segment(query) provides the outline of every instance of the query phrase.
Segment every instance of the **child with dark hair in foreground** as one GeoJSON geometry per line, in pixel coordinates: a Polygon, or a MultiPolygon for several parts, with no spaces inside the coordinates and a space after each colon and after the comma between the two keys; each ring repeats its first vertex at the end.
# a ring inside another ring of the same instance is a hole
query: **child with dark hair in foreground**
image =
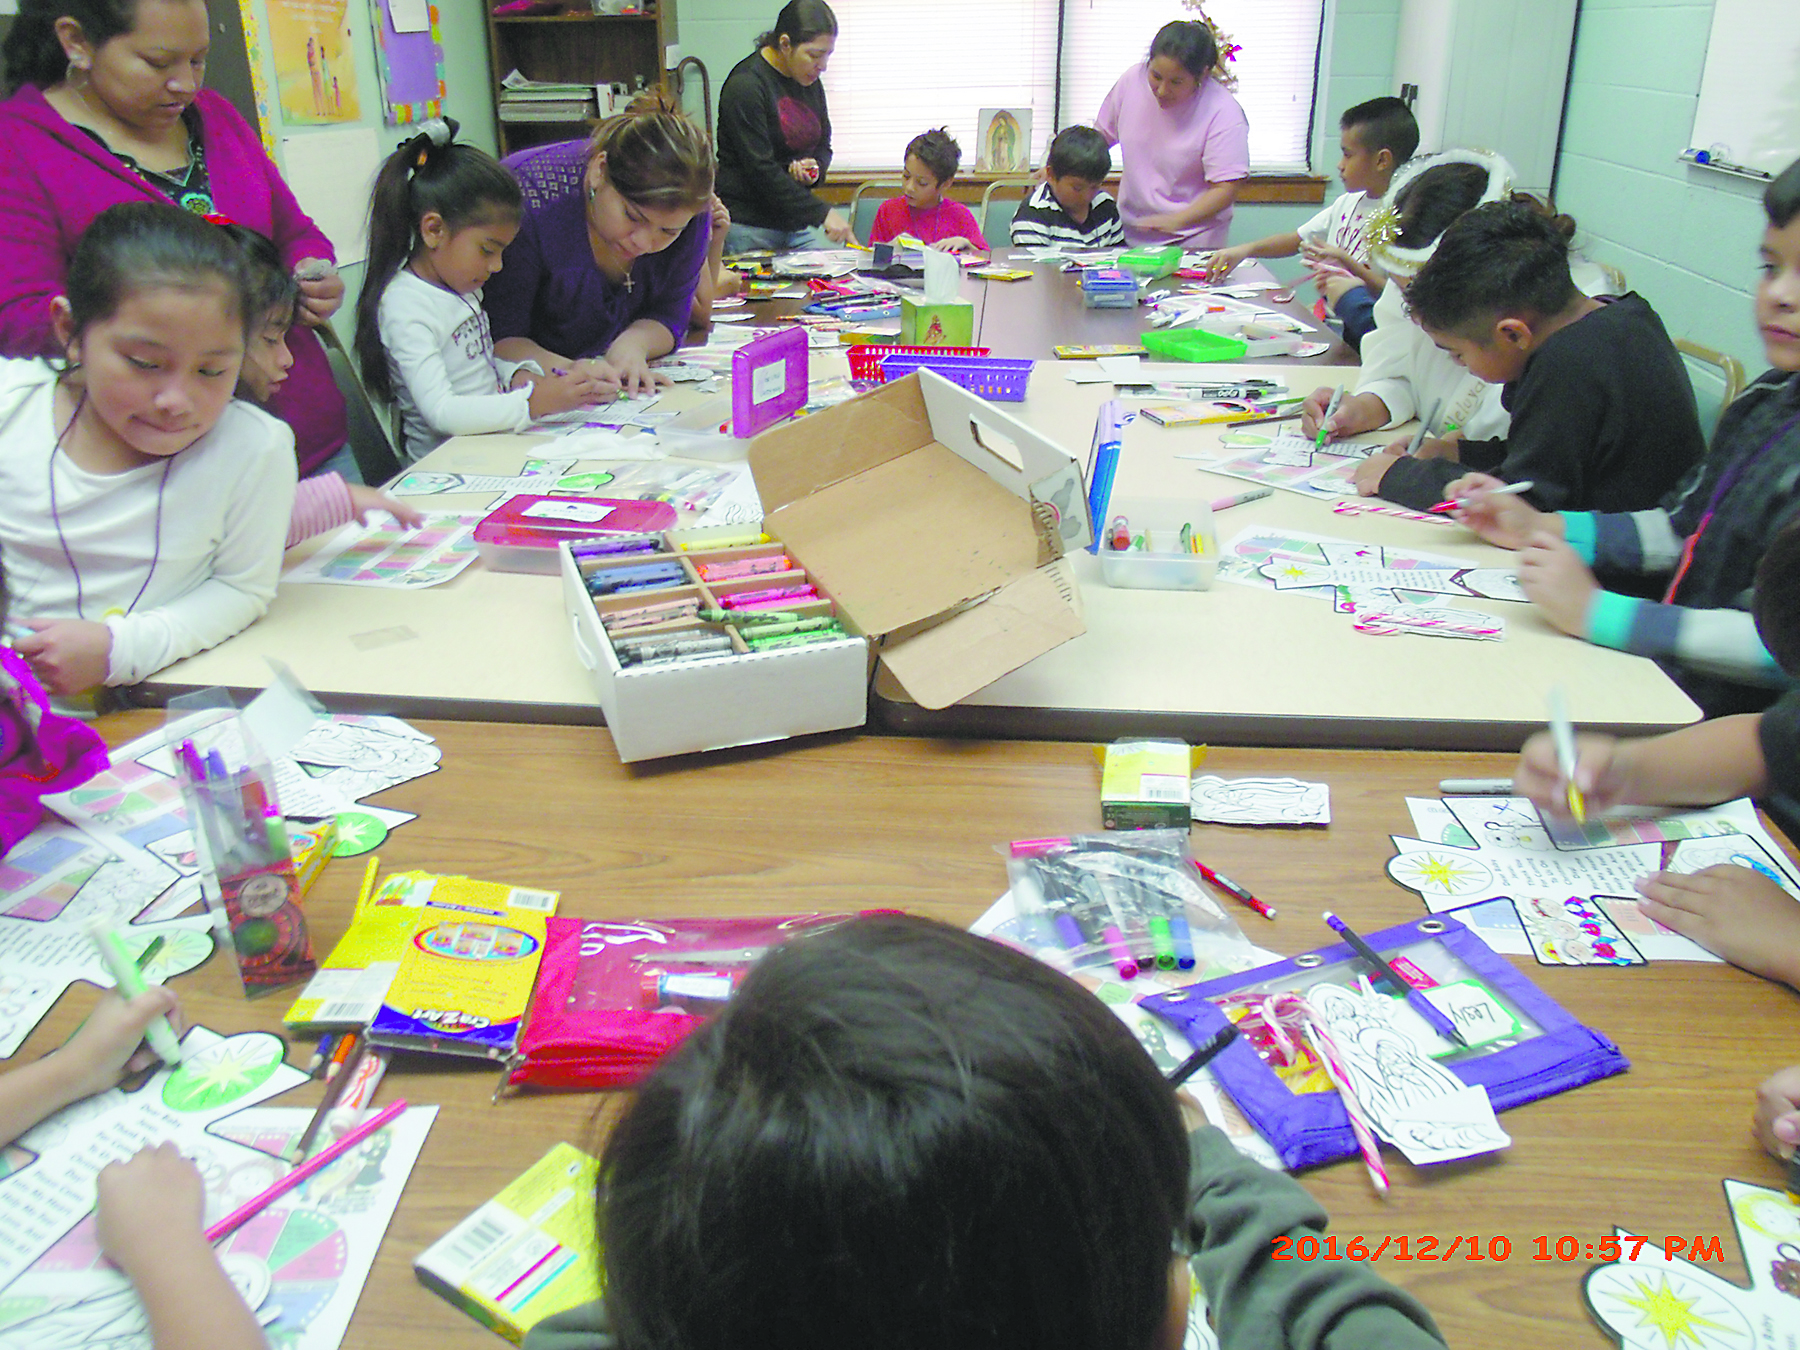
{"type": "Polygon", "coordinates": [[[1405,293],[1414,320],[1433,341],[1473,375],[1503,387],[1502,401],[1512,418],[1504,438],[1426,441],[1414,455],[1373,454],[1360,465],[1355,480],[1359,490],[1422,511],[1443,500],[1446,488],[1469,468],[1534,484],[1528,495],[1542,509],[1629,511],[1654,507],[1705,450],[1692,389],[1678,354],[1655,311],[1635,292],[1606,303],[1581,293],[1569,272],[1569,239],[1574,223],[1513,200],[1479,206],[1452,224],[1405,293]]]}
{"type": "Polygon", "coordinates": [[[997,1350],[1180,1350],[1187,1321],[1189,1266],[1199,1275],[1225,1350],[1278,1345],[1402,1350],[1443,1345],[1423,1307],[1355,1261],[1274,1262],[1274,1238],[1323,1232],[1327,1216],[1297,1183],[1244,1158],[1210,1125],[1187,1132],[1177,1099],[1125,1025],[1078,984],[1016,951],[919,917],[865,917],[776,949],[752,971],[729,1007],[656,1070],[612,1133],[603,1156],[598,1220],[605,1254],[606,1300],[538,1324],[527,1350],[760,1350],[948,1350],[979,1345],[997,1350]]]}

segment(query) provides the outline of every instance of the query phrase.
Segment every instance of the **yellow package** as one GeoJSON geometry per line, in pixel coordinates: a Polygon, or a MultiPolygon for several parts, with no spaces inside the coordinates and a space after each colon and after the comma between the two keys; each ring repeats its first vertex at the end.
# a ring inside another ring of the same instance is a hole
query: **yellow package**
{"type": "Polygon", "coordinates": [[[398,968],[368,1029],[372,1044],[499,1059],[511,1051],[534,984],[546,937],[546,920],[554,913],[559,894],[472,880],[465,877],[437,877],[420,907],[401,909],[413,916],[413,925],[398,955],[398,968]]]}
{"type": "Polygon", "coordinates": [[[593,1203],[598,1169],[595,1158],[560,1142],[534,1165],[413,1261],[420,1282],[513,1343],[521,1343],[527,1331],[541,1320],[601,1296],[593,1203]]]}

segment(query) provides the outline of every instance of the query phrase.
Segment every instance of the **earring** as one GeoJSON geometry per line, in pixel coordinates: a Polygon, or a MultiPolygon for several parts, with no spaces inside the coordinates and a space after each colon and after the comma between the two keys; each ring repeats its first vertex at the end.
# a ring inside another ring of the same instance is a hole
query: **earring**
{"type": "Polygon", "coordinates": [[[593,187],[590,187],[587,196],[590,203],[595,201],[597,197],[597,189],[593,187]]]}

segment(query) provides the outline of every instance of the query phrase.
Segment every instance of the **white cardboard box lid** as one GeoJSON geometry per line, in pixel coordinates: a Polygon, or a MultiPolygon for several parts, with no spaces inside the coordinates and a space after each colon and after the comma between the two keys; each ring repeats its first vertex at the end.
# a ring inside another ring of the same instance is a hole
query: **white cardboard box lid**
{"type": "Polygon", "coordinates": [[[940,710],[1085,631],[1079,587],[1068,559],[1063,558],[1007,584],[984,601],[910,635],[894,637],[883,649],[881,658],[911,698],[924,708],[940,710]]]}
{"type": "Polygon", "coordinates": [[[932,372],[924,371],[863,396],[763,434],[753,442],[749,459],[771,533],[785,542],[863,633],[876,638],[959,609],[1029,574],[1091,539],[1080,469],[1073,459],[1039,433],[932,372]]]}

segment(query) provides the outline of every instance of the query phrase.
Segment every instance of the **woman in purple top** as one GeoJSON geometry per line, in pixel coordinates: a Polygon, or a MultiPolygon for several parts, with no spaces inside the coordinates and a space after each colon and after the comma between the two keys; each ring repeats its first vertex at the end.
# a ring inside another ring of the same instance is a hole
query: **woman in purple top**
{"type": "Polygon", "coordinates": [[[296,202],[253,130],[225,99],[200,87],[210,37],[205,0],[24,0],[4,44],[5,76],[12,95],[0,103],[0,239],[5,241],[6,266],[0,269],[0,356],[61,355],[51,331],[50,302],[65,289],[65,269],[88,223],[109,206],[133,200],[169,200],[198,213],[223,215],[274,240],[300,287],[299,319],[287,338],[295,364],[268,408],[293,428],[302,476],[331,464],[353,482],[361,479],[346,447],[346,410],[322,347],[308,328],[323,325],[341,302],[344,288],[332,267],[333,247],[296,202]]]}
{"type": "Polygon", "coordinates": [[[631,110],[602,124],[585,148],[567,143],[522,152],[507,159],[525,190],[526,208],[519,232],[505,252],[503,269],[488,280],[482,296],[500,358],[536,362],[547,372],[581,365],[627,394],[652,389],[658,380],[648,362],[673,350],[688,327],[697,283],[707,260],[714,164],[707,137],[672,104],[652,94],[635,101],[631,110]]]}

